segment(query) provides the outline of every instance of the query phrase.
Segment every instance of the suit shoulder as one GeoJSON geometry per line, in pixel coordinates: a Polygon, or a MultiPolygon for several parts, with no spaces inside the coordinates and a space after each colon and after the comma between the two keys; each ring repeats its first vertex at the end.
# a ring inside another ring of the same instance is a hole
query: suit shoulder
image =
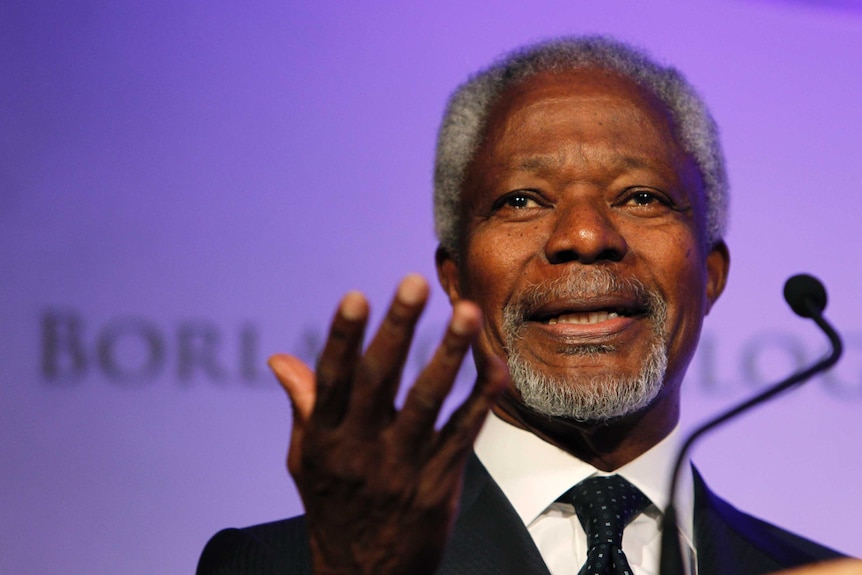
{"type": "Polygon", "coordinates": [[[201,555],[196,571],[197,575],[237,575],[241,574],[256,575],[291,573],[302,574],[311,572],[307,533],[304,516],[266,523],[242,528],[229,528],[218,532],[207,543],[201,555]]]}
{"type": "Polygon", "coordinates": [[[845,556],[837,551],[739,510],[729,503],[709,490],[699,475],[695,472],[696,496],[695,529],[699,556],[703,546],[709,555],[727,556],[730,549],[752,562],[762,562],[772,569],[793,567],[845,556]],[[722,549],[710,549],[720,543],[722,549]]]}

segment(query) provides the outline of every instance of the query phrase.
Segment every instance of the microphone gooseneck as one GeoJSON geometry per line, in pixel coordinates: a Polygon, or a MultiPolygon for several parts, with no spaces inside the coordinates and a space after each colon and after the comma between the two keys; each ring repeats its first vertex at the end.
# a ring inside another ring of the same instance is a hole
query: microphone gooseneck
{"type": "Polygon", "coordinates": [[[693,443],[705,434],[729,420],[761,403],[765,402],[782,392],[809,379],[816,374],[833,366],[841,356],[843,349],[841,338],[833,327],[821,316],[827,302],[826,292],[821,282],[812,276],[805,274],[799,274],[788,279],[784,287],[784,296],[793,311],[802,317],[811,318],[828,337],[832,349],[828,355],[809,367],[770,387],[746,401],[708,421],[690,433],[679,452],[673,471],[668,503],[662,522],[662,535],[660,561],[660,575],[684,575],[683,561],[677,526],[676,514],[673,503],[676,492],[680,470],[693,443]]]}

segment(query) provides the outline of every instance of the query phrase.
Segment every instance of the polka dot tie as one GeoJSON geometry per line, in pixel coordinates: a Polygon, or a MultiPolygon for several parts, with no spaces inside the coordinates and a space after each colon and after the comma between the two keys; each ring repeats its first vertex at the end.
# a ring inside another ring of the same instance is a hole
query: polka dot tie
{"type": "Polygon", "coordinates": [[[586,532],[588,547],[587,560],[577,575],[632,575],[632,570],[621,548],[624,527],[649,505],[649,499],[634,486],[618,475],[608,477],[591,477],[576,485],[560,499],[573,504],[581,524],[586,532]]]}

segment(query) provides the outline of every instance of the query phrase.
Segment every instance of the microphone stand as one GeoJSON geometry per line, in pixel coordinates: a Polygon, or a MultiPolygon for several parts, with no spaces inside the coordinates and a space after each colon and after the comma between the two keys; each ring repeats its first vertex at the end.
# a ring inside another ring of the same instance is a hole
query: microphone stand
{"type": "Polygon", "coordinates": [[[673,503],[677,488],[680,470],[693,443],[708,432],[756,405],[766,401],[786,390],[809,379],[814,375],[833,366],[841,356],[843,349],[841,338],[833,327],[823,317],[822,312],[826,304],[826,295],[821,283],[811,276],[802,274],[792,277],[786,282],[784,291],[786,299],[796,313],[802,316],[811,318],[827,336],[832,347],[831,352],[821,360],[807,368],[794,374],[782,381],[703,424],[690,434],[680,450],[674,466],[671,484],[669,502],[662,520],[662,534],[659,575],[685,575],[684,565],[679,538],[675,507],[673,503]]]}

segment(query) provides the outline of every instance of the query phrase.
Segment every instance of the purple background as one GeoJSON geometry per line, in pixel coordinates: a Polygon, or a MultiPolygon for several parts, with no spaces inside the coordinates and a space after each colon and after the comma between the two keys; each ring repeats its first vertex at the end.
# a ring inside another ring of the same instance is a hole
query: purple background
{"type": "MultiPolygon", "coordinates": [[[[472,71],[519,43],[565,33],[609,33],[633,42],[684,70],[707,98],[722,128],[733,188],[730,286],[707,322],[702,350],[687,376],[685,424],[696,422],[823,352],[823,337],[787,309],[779,294],[785,277],[802,270],[818,274],[830,285],[830,315],[847,336],[847,356],[836,371],[713,437],[695,451],[695,458],[713,488],[746,509],[859,556],[862,467],[862,310],[859,306],[859,183],[862,179],[862,13],[851,2],[705,1],[505,2],[472,7],[444,0],[405,8],[394,3],[282,2],[49,2],[43,0],[0,3],[0,467],[0,573],[192,573],[200,548],[216,529],[285,517],[301,510],[283,463],[290,422],[288,403],[262,365],[267,354],[282,350],[311,356],[337,299],[350,288],[365,290],[380,312],[399,277],[413,270],[433,277],[430,177],[435,131],[447,94],[472,71]],[[45,321],[52,317],[65,325],[75,317],[84,364],[76,371],[65,346],[56,376],[45,373],[45,321]],[[211,366],[180,373],[188,346],[211,346],[211,366]]],[[[446,320],[446,301],[438,289],[407,376],[411,377],[446,320]]],[[[469,383],[469,368],[457,392],[469,383]]]]}

